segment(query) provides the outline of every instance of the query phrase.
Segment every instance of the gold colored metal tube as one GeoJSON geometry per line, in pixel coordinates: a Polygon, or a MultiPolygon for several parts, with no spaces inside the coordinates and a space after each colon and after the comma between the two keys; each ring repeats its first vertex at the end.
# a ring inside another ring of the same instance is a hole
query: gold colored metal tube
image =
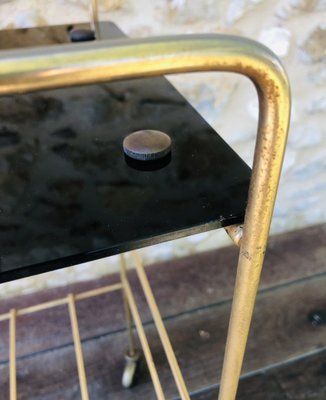
{"type": "Polygon", "coordinates": [[[251,79],[257,90],[260,110],[258,131],[247,208],[238,264],[238,269],[220,390],[220,400],[231,400],[235,399],[250,324],[264,257],[283,159],[287,136],[290,112],[290,97],[288,80],[283,68],[275,55],[263,45],[248,39],[225,35],[195,35],[135,40],[103,41],[15,51],[0,52],[0,94],[23,93],[28,91],[131,78],[136,78],[166,74],[201,71],[219,71],[239,73],[251,79]]]}
{"type": "Polygon", "coordinates": [[[80,337],[78,322],[76,309],[74,295],[70,293],[67,298],[68,300],[69,313],[70,317],[73,336],[75,350],[78,373],[81,391],[82,400],[89,400],[89,396],[88,392],[86,374],[85,368],[80,337]]]}
{"type": "Polygon", "coordinates": [[[16,360],[16,311],[17,310],[14,309],[10,310],[9,331],[9,335],[10,343],[9,347],[10,373],[10,400],[15,400],[17,399],[17,395],[16,360]]]}

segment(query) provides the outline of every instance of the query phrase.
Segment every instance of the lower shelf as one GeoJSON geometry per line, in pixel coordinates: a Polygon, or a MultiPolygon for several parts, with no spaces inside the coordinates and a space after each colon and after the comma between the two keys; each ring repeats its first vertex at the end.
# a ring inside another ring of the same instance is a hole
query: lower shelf
{"type": "MultiPolygon", "coordinates": [[[[121,385],[129,389],[133,384],[139,359],[139,354],[135,346],[135,341],[133,332],[135,326],[152,381],[157,399],[164,400],[165,396],[155,364],[135,298],[128,280],[128,276],[126,267],[125,256],[120,255],[120,282],[107,286],[75,294],[70,293],[66,297],[19,309],[14,308],[4,314],[0,315],[0,322],[9,320],[9,396],[10,400],[17,400],[18,396],[17,379],[16,341],[17,333],[17,318],[26,315],[48,310],[63,305],[67,305],[68,309],[75,352],[81,396],[82,400],[89,400],[89,395],[85,365],[82,347],[76,306],[76,302],[98,296],[121,289],[124,303],[126,320],[128,331],[128,350],[126,356],[126,365],[122,375],[121,385]]],[[[190,398],[187,390],[171,344],[147,277],[144,266],[138,253],[133,251],[132,255],[136,268],[137,274],[157,329],[179,393],[182,400],[189,400],[190,398]]]]}

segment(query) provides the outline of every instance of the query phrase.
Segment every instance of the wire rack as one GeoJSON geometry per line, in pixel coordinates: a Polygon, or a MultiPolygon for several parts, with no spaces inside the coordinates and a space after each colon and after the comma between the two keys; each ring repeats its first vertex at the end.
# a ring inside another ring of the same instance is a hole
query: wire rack
{"type": "MultiPolygon", "coordinates": [[[[122,386],[131,387],[139,359],[139,354],[135,346],[134,329],[136,329],[153,384],[157,399],[165,399],[164,393],[154,361],[148,340],[136,301],[128,279],[125,256],[120,254],[120,282],[76,294],[71,293],[64,297],[19,309],[12,309],[8,312],[0,315],[0,322],[8,320],[9,328],[9,374],[10,378],[9,395],[9,400],[17,400],[18,396],[17,377],[17,356],[16,352],[17,318],[67,304],[69,314],[79,380],[81,400],[89,400],[89,395],[86,372],[76,307],[77,302],[118,290],[122,291],[128,335],[128,352],[126,358],[126,364],[122,378],[122,386]]],[[[147,277],[144,266],[139,253],[135,251],[131,255],[136,268],[137,275],[140,282],[157,330],[174,379],[181,399],[185,400],[190,398],[161,315],[147,277]]]]}

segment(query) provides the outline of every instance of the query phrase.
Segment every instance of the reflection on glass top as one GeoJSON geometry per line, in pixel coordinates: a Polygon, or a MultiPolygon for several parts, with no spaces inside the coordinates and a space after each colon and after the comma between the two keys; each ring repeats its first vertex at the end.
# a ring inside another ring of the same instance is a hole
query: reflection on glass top
{"type": "Polygon", "coordinates": [[[178,237],[239,222],[243,219],[251,170],[172,86],[162,77],[56,90],[0,98],[0,280],[5,281],[58,268],[178,237]],[[125,160],[122,143],[126,135],[140,129],[152,129],[166,132],[172,139],[171,159],[161,168],[150,170],[136,168],[125,160]]]}

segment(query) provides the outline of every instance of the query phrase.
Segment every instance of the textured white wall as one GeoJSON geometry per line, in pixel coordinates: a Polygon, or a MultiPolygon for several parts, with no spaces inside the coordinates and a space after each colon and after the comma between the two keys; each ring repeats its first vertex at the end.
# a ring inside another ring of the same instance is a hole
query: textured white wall
{"type": "MultiPolygon", "coordinates": [[[[326,0],[320,0],[157,0],[99,0],[101,19],[110,19],[115,22],[131,37],[186,33],[221,32],[242,35],[258,40],[270,47],[282,60],[288,72],[292,84],[293,106],[290,136],[272,228],[274,233],[326,221],[326,94],[325,90],[326,76],[326,0]]],[[[209,73],[185,75],[170,78],[204,116],[247,162],[251,164],[257,121],[257,101],[254,89],[247,80],[234,75],[209,73]]],[[[0,0],[0,29],[79,22],[88,20],[88,0],[0,0]]],[[[85,265],[9,284],[4,287],[2,293],[12,294],[18,291],[27,292],[45,286],[56,286],[75,279],[86,279],[106,273],[114,268],[115,258],[85,265]]],[[[144,254],[147,261],[179,256],[225,244],[228,240],[222,231],[196,236],[144,250],[144,254]]]]}

